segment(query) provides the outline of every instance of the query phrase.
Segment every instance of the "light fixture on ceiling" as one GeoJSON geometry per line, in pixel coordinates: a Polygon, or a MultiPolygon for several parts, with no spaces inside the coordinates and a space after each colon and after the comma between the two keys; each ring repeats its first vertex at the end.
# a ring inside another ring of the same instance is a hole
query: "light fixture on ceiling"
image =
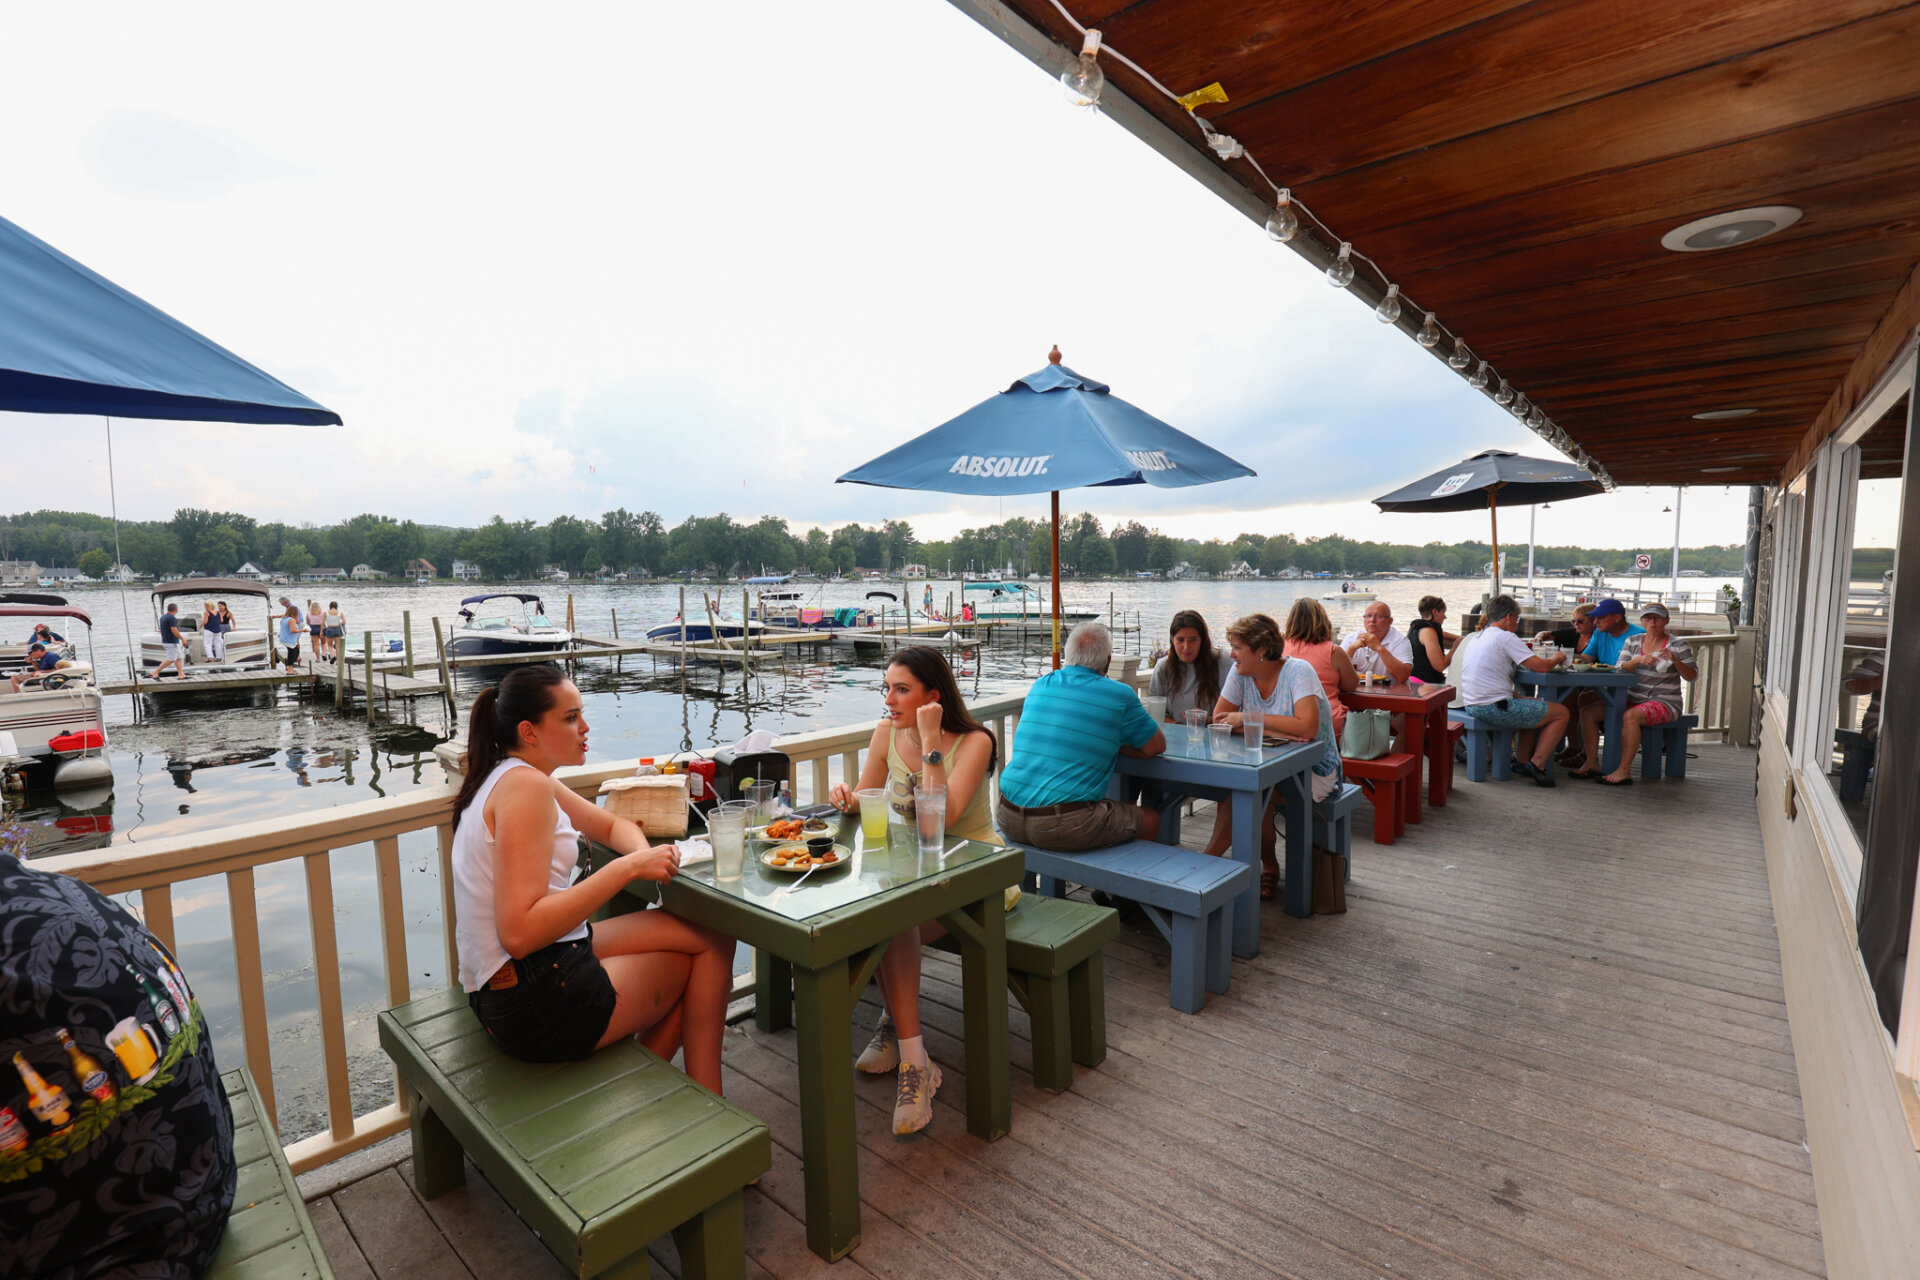
{"type": "Polygon", "coordinates": [[[1431,348],[1437,345],[1441,336],[1440,330],[1433,312],[1426,312],[1421,327],[1416,335],[1416,341],[1422,348],[1431,348]]]}
{"type": "Polygon", "coordinates": [[[1673,229],[1661,238],[1662,247],[1675,252],[1701,252],[1727,248],[1751,242],[1793,225],[1803,216],[1798,207],[1780,205],[1755,207],[1730,211],[1694,220],[1673,229]]]}
{"type": "Polygon", "coordinates": [[[1709,421],[1715,421],[1735,419],[1749,416],[1758,411],[1753,408],[1733,408],[1700,412],[1690,415],[1694,420],[1709,421]]]}
{"type": "Polygon", "coordinates": [[[1077,59],[1063,70],[1059,78],[1066,98],[1071,105],[1092,109],[1098,106],[1105,84],[1104,72],[1097,61],[1103,35],[1097,30],[1090,30],[1085,33],[1082,50],[1077,59]]]}
{"type": "Polygon", "coordinates": [[[1399,285],[1389,284],[1387,292],[1374,311],[1376,319],[1382,323],[1393,324],[1397,322],[1403,309],[1399,300],[1399,285]]]}
{"type": "Polygon", "coordinates": [[[1469,378],[1469,386],[1475,390],[1483,390],[1489,385],[1490,377],[1490,363],[1482,359],[1477,370],[1469,378]]]}
{"type": "Polygon", "coordinates": [[[1504,408],[1514,401],[1515,393],[1506,379],[1502,378],[1500,384],[1493,397],[1496,403],[1504,408]]]}
{"type": "Polygon", "coordinates": [[[1299,218],[1292,208],[1290,190],[1282,188],[1277,194],[1275,208],[1266,218],[1265,229],[1270,238],[1277,242],[1290,242],[1299,229],[1299,218]]]}
{"type": "Polygon", "coordinates": [[[1472,354],[1464,342],[1456,342],[1452,351],[1447,360],[1448,366],[1456,371],[1465,370],[1473,361],[1472,354]]]}
{"type": "Polygon", "coordinates": [[[1741,469],[1734,466],[1718,466],[1712,467],[1702,468],[1702,474],[1721,474],[1734,472],[1741,469]]]}
{"type": "Polygon", "coordinates": [[[1355,277],[1355,266],[1352,260],[1352,246],[1350,242],[1342,241],[1339,246],[1337,255],[1326,269],[1326,278],[1332,287],[1344,289],[1352,283],[1355,277]]]}

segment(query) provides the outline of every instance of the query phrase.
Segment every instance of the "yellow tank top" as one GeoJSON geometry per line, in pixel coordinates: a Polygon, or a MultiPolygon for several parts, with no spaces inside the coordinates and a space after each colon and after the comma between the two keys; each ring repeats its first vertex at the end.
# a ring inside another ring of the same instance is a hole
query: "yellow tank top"
{"type": "MultiPolygon", "coordinates": [[[[984,775],[965,811],[957,816],[949,814],[945,829],[949,835],[998,845],[1002,843],[993,826],[988,796],[991,778],[984,775]]],[[[894,733],[890,728],[887,754],[888,776],[888,802],[895,812],[910,815],[913,811],[913,791],[920,779],[920,773],[909,771],[897,749],[894,733]]]]}

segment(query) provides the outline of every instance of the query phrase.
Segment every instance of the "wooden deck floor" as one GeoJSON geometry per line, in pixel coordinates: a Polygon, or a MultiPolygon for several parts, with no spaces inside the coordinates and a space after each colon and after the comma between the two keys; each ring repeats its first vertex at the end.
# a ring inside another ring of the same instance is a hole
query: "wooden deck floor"
{"type": "MultiPolygon", "coordinates": [[[[990,1145],[965,1133],[957,969],[930,952],[925,990],[929,1048],[946,1073],[933,1126],[913,1140],[890,1135],[891,1079],[859,1079],[864,1243],[832,1268],[804,1248],[793,1036],[735,1028],[726,1047],[727,1094],[771,1124],[775,1164],[748,1200],[749,1275],[918,1277],[1299,1277],[1304,1280],[1590,1277],[1800,1277],[1825,1273],[1746,751],[1699,746],[1689,779],[1617,791],[1566,782],[1551,793],[1520,782],[1459,786],[1453,802],[1388,849],[1358,836],[1348,915],[1296,921],[1267,906],[1259,959],[1235,962],[1232,990],[1192,1017],[1167,1007],[1164,945],[1133,928],[1108,953],[1109,1059],[1056,1097],[1031,1086],[1025,1016],[1014,1007],[1015,1108],[1012,1134],[990,1145]]],[[[341,1279],[560,1276],[559,1267],[471,1169],[468,1190],[421,1203],[404,1160],[314,1200],[315,1216],[341,1279]]],[[[668,1241],[655,1245],[655,1274],[678,1274],[677,1257],[668,1241]]]]}

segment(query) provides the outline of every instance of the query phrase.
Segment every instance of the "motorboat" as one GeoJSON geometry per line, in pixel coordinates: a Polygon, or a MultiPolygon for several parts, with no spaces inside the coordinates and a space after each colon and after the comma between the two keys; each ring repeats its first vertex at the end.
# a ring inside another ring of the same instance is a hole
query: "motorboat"
{"type": "Polygon", "coordinates": [[[723,613],[716,599],[702,594],[702,612],[690,618],[677,617],[648,629],[645,635],[648,640],[667,644],[712,642],[717,638],[724,640],[737,640],[749,634],[758,636],[767,630],[768,622],[756,616],[743,620],[730,617],[723,613]]]}
{"type": "Polygon", "coordinates": [[[154,672],[165,660],[158,622],[169,599],[187,597],[194,603],[182,608],[177,617],[182,642],[186,650],[188,669],[196,674],[265,670],[271,667],[272,596],[268,588],[256,582],[231,578],[196,578],[156,584],[150,592],[155,618],[154,628],[139,638],[140,662],[143,672],[154,672]],[[225,634],[225,659],[216,662],[209,656],[201,626],[204,602],[226,600],[237,597],[258,599],[269,615],[260,629],[243,625],[225,634]]]}
{"type": "Polygon", "coordinates": [[[453,629],[447,646],[452,657],[466,659],[564,652],[571,647],[573,637],[566,628],[553,624],[546,616],[541,596],[523,593],[486,593],[462,599],[459,613],[464,622],[453,629]],[[475,607],[493,601],[514,601],[521,606],[519,618],[510,615],[482,616],[475,614],[475,607]]]}
{"type": "Polygon", "coordinates": [[[1361,603],[1374,601],[1378,598],[1375,592],[1359,588],[1351,582],[1344,582],[1339,592],[1321,594],[1320,599],[1327,601],[1361,603]]]}
{"type": "MultiPolygon", "coordinates": [[[[971,582],[963,584],[963,593],[987,593],[985,600],[967,601],[973,620],[985,622],[1029,622],[1040,624],[1049,622],[1054,616],[1042,590],[1019,581],[1004,580],[995,582],[971,582]]],[[[1063,624],[1094,620],[1101,616],[1099,611],[1068,607],[1063,604],[1059,616],[1063,624]]]]}
{"type": "Polygon", "coordinates": [[[89,614],[67,605],[59,596],[0,596],[0,619],[35,620],[53,625],[56,620],[81,623],[88,631],[88,660],[81,660],[73,643],[57,631],[53,650],[67,665],[51,671],[28,671],[28,641],[0,645],[0,737],[12,742],[6,754],[27,761],[30,766],[50,766],[55,788],[111,786],[112,774],[104,755],[107,744],[103,700],[95,684],[89,614]],[[13,689],[13,676],[26,672],[18,692],[13,689]]]}

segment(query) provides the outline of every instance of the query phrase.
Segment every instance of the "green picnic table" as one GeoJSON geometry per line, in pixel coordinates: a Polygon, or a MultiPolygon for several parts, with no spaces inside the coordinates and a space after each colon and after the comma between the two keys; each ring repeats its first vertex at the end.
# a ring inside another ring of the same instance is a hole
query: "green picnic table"
{"type": "MultiPolygon", "coordinates": [[[[650,902],[659,888],[661,905],[686,919],[704,924],[756,948],[757,1025],[764,1030],[796,1029],[808,1247],[831,1262],[855,1249],[861,1240],[852,1043],[852,1012],[892,936],[935,919],[945,924],[959,945],[962,966],[968,1131],[990,1142],[1009,1132],[1011,1109],[1004,891],[1024,875],[1023,851],[949,837],[940,856],[921,857],[911,838],[869,847],[856,816],[842,819],[837,839],[853,852],[843,865],[800,876],[764,866],[760,857],[773,846],[749,839],[744,874],[736,881],[716,882],[712,862],[699,862],[662,887],[640,882],[628,892],[650,902]]],[[[610,853],[595,845],[595,861],[610,853]]]]}

